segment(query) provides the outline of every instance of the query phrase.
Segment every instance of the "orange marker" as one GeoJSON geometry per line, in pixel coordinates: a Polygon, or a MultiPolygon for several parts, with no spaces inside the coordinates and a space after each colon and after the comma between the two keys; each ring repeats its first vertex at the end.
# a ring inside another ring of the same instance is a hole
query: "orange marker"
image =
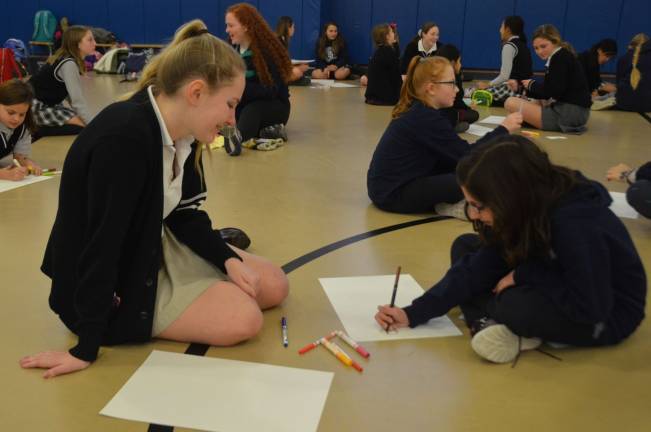
{"type": "MultiPolygon", "coordinates": [[[[321,343],[321,339],[318,340],[305,346],[299,350],[298,351],[299,354],[304,354],[315,348],[321,343]]],[[[337,332],[333,332],[328,335],[324,337],[328,340],[329,340],[335,337],[337,332]]]]}

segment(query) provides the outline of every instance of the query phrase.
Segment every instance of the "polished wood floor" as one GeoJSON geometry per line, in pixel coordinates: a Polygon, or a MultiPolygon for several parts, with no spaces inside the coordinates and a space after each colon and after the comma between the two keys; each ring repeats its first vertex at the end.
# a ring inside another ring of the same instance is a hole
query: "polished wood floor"
{"type": "MultiPolygon", "coordinates": [[[[554,350],[564,361],[560,362],[538,353],[524,353],[516,368],[485,363],[473,353],[466,333],[461,337],[366,343],[373,356],[362,375],[343,368],[323,350],[299,357],[295,349],[342,325],[319,284],[318,277],[391,274],[398,263],[426,289],[439,279],[449,266],[449,248],[455,236],[472,230],[467,222],[445,220],[393,231],[333,251],[290,272],[291,294],[282,307],[266,312],[264,328],[255,339],[232,348],[209,348],[207,356],[336,372],[322,415],[318,431],[589,431],[648,431],[651,423],[651,324],[649,320],[625,343],[611,348],[554,350]],[[290,319],[291,349],[283,349],[279,339],[279,319],[284,314],[290,319]]],[[[239,226],[253,238],[252,251],[282,265],[323,246],[368,231],[430,216],[388,214],[373,208],[366,195],[366,171],[375,146],[389,119],[390,108],[364,105],[362,89],[330,89],[291,88],[292,112],[288,130],[291,142],[273,153],[249,151],[234,159],[218,149],[204,162],[210,195],[205,207],[216,226],[239,226]]],[[[66,349],[76,340],[47,307],[48,279],[39,272],[44,247],[57,209],[58,178],[0,194],[0,273],[1,277],[0,382],[0,430],[13,431],[146,431],[149,425],[99,416],[98,412],[120,388],[153,349],[184,353],[188,345],[157,340],[143,345],[103,348],[99,360],[84,372],[44,381],[39,371],[20,370],[19,357],[45,349],[66,349]]],[[[581,170],[588,176],[605,182],[606,168],[621,161],[635,165],[648,159],[651,124],[638,114],[610,111],[592,113],[588,133],[561,141],[538,139],[555,161],[581,170]]],[[[93,107],[99,109],[131,88],[113,76],[89,76],[84,82],[93,107]]],[[[42,139],[34,145],[33,157],[45,167],[61,167],[72,137],[42,139]]],[[[651,269],[651,220],[625,220],[647,267],[651,269]]],[[[495,108],[482,110],[482,117],[504,112],[495,108]]],[[[625,191],[622,184],[606,184],[611,191],[625,191]]],[[[448,314],[463,329],[457,309],[448,314]]]]}

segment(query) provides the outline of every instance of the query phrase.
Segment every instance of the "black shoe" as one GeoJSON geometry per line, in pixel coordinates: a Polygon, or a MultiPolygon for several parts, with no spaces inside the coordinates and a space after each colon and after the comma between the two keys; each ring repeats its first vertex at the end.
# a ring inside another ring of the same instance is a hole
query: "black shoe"
{"type": "Polygon", "coordinates": [[[224,148],[227,153],[231,156],[237,156],[241,154],[242,150],[242,137],[240,131],[234,126],[227,129],[225,127],[223,131],[224,141],[224,148]]]}
{"type": "Polygon", "coordinates": [[[284,124],[274,124],[276,125],[267,126],[260,130],[259,135],[260,138],[275,139],[281,139],[286,142],[288,141],[286,130],[284,124]]]}
{"type": "Polygon", "coordinates": [[[245,232],[237,228],[230,227],[217,230],[225,242],[242,250],[246,250],[251,244],[251,240],[245,232]]]}

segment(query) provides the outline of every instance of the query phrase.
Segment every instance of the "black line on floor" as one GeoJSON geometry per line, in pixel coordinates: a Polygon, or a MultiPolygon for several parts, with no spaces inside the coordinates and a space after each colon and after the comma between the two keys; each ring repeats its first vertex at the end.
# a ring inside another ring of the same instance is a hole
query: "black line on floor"
{"type": "Polygon", "coordinates": [[[650,117],[647,113],[643,112],[638,113],[644,118],[650,123],[651,123],[651,115],[650,117]]]}
{"type": "MultiPolygon", "coordinates": [[[[443,216],[434,216],[389,226],[370,231],[352,236],[325,246],[308,253],[289,262],[281,267],[283,271],[287,274],[314,260],[334,251],[354,243],[386,233],[402,229],[442,220],[449,219],[449,217],[443,216]]],[[[209,348],[209,345],[193,343],[186,349],[185,354],[204,356],[209,348]]],[[[173,432],[174,428],[169,426],[150,424],[147,432],[173,432]]]]}

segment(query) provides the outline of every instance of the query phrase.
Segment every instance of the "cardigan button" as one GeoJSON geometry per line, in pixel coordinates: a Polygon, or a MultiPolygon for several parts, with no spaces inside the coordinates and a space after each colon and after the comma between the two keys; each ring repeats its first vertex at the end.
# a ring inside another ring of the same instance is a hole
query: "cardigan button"
{"type": "Polygon", "coordinates": [[[149,317],[149,313],[146,311],[141,311],[140,314],[140,319],[144,321],[148,319],[149,317]]]}
{"type": "Polygon", "coordinates": [[[151,278],[147,278],[149,279],[146,279],[145,284],[147,287],[151,287],[153,284],[153,280],[151,278]]]}

